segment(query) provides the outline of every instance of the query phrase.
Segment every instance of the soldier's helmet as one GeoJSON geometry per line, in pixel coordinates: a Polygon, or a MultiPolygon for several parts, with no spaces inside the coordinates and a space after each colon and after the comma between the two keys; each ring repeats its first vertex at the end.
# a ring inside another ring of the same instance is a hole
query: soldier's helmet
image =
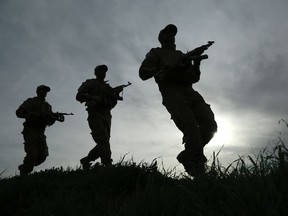
{"type": "Polygon", "coordinates": [[[105,65],[99,65],[97,66],[96,66],[94,70],[94,74],[97,76],[100,71],[104,71],[107,72],[108,71],[108,67],[105,65]]]}
{"type": "Polygon", "coordinates": [[[161,44],[163,43],[163,36],[164,34],[169,32],[170,34],[170,32],[174,34],[174,37],[177,33],[177,27],[173,24],[168,24],[166,27],[159,32],[158,39],[161,44]]]}
{"type": "Polygon", "coordinates": [[[43,90],[47,92],[49,92],[51,90],[50,87],[49,87],[45,85],[39,85],[36,90],[37,92],[43,90]]]}

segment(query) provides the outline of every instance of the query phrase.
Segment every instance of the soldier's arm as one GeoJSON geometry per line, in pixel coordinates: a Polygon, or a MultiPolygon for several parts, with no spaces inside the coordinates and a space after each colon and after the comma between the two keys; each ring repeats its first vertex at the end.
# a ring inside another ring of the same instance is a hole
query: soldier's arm
{"type": "Polygon", "coordinates": [[[47,102],[46,101],[47,111],[48,114],[53,114],[54,112],[52,110],[52,106],[47,102]]]}
{"type": "Polygon", "coordinates": [[[152,48],[147,54],[139,69],[139,76],[142,80],[146,80],[151,78],[158,72],[159,68],[158,69],[159,61],[159,57],[157,53],[155,48],[152,48]]]}
{"type": "Polygon", "coordinates": [[[83,82],[81,86],[80,86],[76,95],[76,100],[82,103],[91,100],[91,96],[89,94],[90,84],[89,80],[85,80],[87,81],[83,82]]]}
{"type": "Polygon", "coordinates": [[[186,68],[185,74],[186,78],[192,83],[195,83],[199,81],[200,79],[201,72],[200,69],[200,61],[194,61],[192,65],[192,62],[190,62],[190,66],[188,66],[187,70],[186,68]]]}
{"type": "Polygon", "coordinates": [[[77,93],[76,96],[76,100],[82,103],[85,102],[94,101],[92,102],[97,102],[101,101],[102,98],[99,96],[92,96],[90,93],[90,89],[94,87],[92,86],[96,84],[92,81],[94,80],[86,80],[79,88],[77,93]]]}
{"type": "Polygon", "coordinates": [[[197,80],[198,78],[197,83],[200,79],[200,75],[201,73],[200,69],[200,65],[201,61],[197,60],[198,61],[194,61],[193,64],[194,73],[196,76],[197,78],[198,76],[197,80]]]}
{"type": "Polygon", "coordinates": [[[32,111],[33,104],[33,100],[34,99],[30,98],[28,99],[22,103],[16,111],[16,116],[19,118],[27,118],[33,116],[40,116],[40,114],[32,111]]]}
{"type": "Polygon", "coordinates": [[[16,111],[16,116],[19,118],[25,118],[26,114],[26,110],[24,109],[23,104],[21,105],[20,106],[16,111]]]}
{"type": "MultiPolygon", "coordinates": [[[[54,124],[56,122],[57,118],[57,117],[52,110],[52,106],[47,102],[45,104],[46,108],[45,113],[46,111],[45,116],[45,121],[48,126],[50,126],[54,124]]],[[[63,119],[62,123],[64,121],[64,117],[63,119]]]]}

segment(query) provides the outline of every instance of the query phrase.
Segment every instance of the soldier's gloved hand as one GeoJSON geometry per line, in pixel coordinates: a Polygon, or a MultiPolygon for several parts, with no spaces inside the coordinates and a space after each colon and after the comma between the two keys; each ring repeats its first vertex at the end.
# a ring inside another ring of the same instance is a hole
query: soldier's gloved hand
{"type": "Polygon", "coordinates": [[[62,122],[66,121],[65,120],[65,119],[64,115],[60,115],[57,117],[57,121],[62,122]]]}
{"type": "Polygon", "coordinates": [[[65,120],[65,119],[64,115],[57,113],[53,113],[52,117],[54,118],[52,119],[59,121],[60,122],[64,122],[65,120]]]}

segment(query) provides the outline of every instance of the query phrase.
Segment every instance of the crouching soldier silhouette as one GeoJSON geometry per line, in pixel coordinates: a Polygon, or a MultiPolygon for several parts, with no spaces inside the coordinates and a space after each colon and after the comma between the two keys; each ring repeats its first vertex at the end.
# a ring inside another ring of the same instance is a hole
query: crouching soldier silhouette
{"type": "Polygon", "coordinates": [[[175,124],[183,134],[183,143],[185,148],[177,157],[178,161],[182,163],[187,173],[192,176],[196,176],[205,172],[205,164],[207,160],[203,152],[203,148],[212,138],[217,130],[217,125],[214,119],[214,115],[210,107],[199,93],[193,89],[192,85],[200,80],[200,64],[201,60],[209,56],[201,54],[214,42],[208,42],[208,44],[197,48],[185,54],[176,49],[175,40],[175,36],[177,32],[177,27],[172,24],[168,24],[159,34],[158,39],[162,47],[152,48],[147,54],[139,69],[139,75],[142,80],[146,80],[153,77],[157,83],[162,96],[162,102],[170,114],[175,124]]]}
{"type": "Polygon", "coordinates": [[[97,79],[89,79],[82,83],[78,90],[78,92],[76,96],[76,100],[82,103],[85,102],[87,113],[88,111],[88,122],[91,132],[92,137],[96,144],[96,146],[89,152],[87,156],[81,159],[80,162],[84,170],[86,170],[90,168],[92,162],[99,158],[101,159],[101,162],[104,166],[112,164],[110,142],[111,120],[112,119],[111,110],[116,106],[118,97],[113,93],[118,93],[122,91],[124,87],[120,86],[113,89],[105,80],[107,70],[108,72],[108,67],[105,65],[99,65],[94,69],[94,73],[97,79]]]}
{"type": "Polygon", "coordinates": [[[23,164],[18,167],[21,175],[26,175],[33,171],[34,167],[39,165],[45,161],[48,155],[48,148],[46,140],[45,131],[46,127],[54,124],[56,120],[63,122],[65,117],[52,112],[52,108],[50,104],[45,100],[48,92],[50,91],[50,87],[43,85],[39,85],[36,90],[37,96],[32,98],[29,98],[20,105],[16,112],[17,117],[21,118],[25,118],[25,122],[23,124],[24,128],[22,132],[24,139],[24,148],[26,155],[24,159],[23,164]]]}

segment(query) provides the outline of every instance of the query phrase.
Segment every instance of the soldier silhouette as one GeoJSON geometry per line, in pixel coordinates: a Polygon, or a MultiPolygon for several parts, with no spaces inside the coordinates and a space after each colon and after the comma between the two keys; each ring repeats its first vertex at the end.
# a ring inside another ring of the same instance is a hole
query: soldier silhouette
{"type": "Polygon", "coordinates": [[[176,49],[175,40],[175,36],[177,33],[177,26],[170,24],[161,30],[158,37],[161,47],[153,48],[148,52],[139,69],[139,75],[142,80],[146,80],[154,77],[162,96],[162,103],[171,115],[171,117],[178,129],[182,131],[183,137],[184,150],[177,156],[177,160],[182,163],[187,173],[193,176],[197,176],[205,172],[205,164],[207,160],[203,151],[205,145],[213,138],[214,134],[217,130],[217,124],[214,119],[214,115],[210,107],[199,93],[193,89],[192,85],[200,80],[200,69],[201,55],[208,47],[207,45],[197,48],[192,51],[194,55],[194,59],[188,59],[187,55],[176,49]]]}
{"type": "Polygon", "coordinates": [[[16,112],[17,117],[21,118],[25,118],[24,127],[22,132],[24,139],[24,148],[26,155],[24,159],[23,164],[19,165],[20,175],[26,175],[33,171],[34,166],[37,166],[44,162],[49,154],[46,140],[45,131],[46,127],[54,124],[56,120],[63,122],[64,120],[64,116],[60,116],[52,112],[52,107],[46,100],[47,93],[50,91],[50,87],[43,85],[39,85],[36,90],[37,96],[32,98],[29,98],[20,105],[16,112]]]}
{"type": "Polygon", "coordinates": [[[118,93],[122,91],[123,87],[121,86],[114,88],[111,87],[105,79],[108,68],[106,65],[99,65],[94,69],[94,73],[97,79],[89,79],[82,83],[82,84],[79,88],[76,96],[76,100],[82,103],[85,102],[87,113],[88,111],[88,122],[91,132],[92,137],[96,144],[96,146],[89,152],[87,156],[81,159],[80,162],[84,170],[90,169],[91,162],[99,158],[101,159],[101,162],[104,166],[112,164],[111,153],[110,141],[111,121],[112,118],[111,111],[117,104],[117,98],[114,93],[118,93]]]}

